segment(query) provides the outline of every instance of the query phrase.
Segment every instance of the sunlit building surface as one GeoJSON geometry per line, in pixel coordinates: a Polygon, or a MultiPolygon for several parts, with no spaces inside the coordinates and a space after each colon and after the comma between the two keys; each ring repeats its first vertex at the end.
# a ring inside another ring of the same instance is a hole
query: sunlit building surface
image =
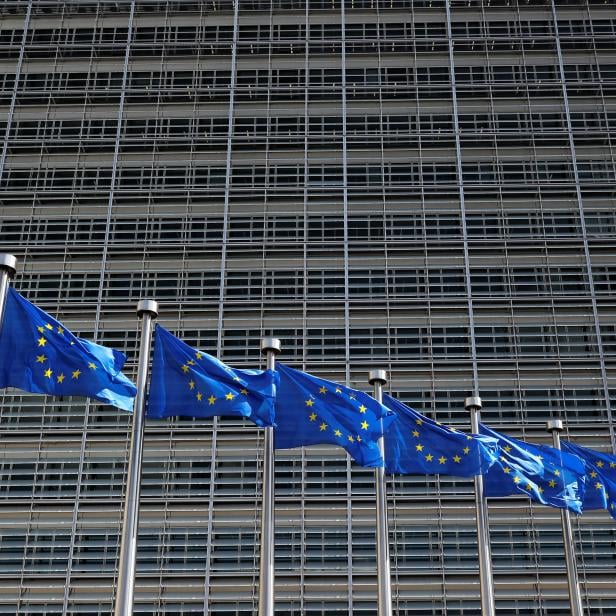
{"type": "MultiPolygon", "coordinates": [[[[264,366],[258,345],[262,334],[282,339],[281,362],[366,390],[369,368],[388,369],[388,391],[438,420],[466,429],[470,421],[462,402],[476,385],[483,399],[483,421],[511,435],[546,444],[545,419],[562,417],[568,438],[606,452],[613,451],[616,333],[615,171],[616,97],[616,15],[612,0],[243,0],[72,2],[6,0],[0,4],[0,249],[19,256],[15,288],[83,336],[126,351],[134,377],[138,298],[153,297],[161,302],[159,322],[189,342],[237,367],[264,366]]],[[[9,390],[0,404],[0,615],[108,615],[112,612],[130,416],[82,399],[46,398],[9,390]]],[[[253,616],[257,607],[262,433],[239,420],[149,422],[146,433],[135,614],[253,616]]],[[[374,474],[351,463],[340,448],[314,447],[276,453],[276,614],[295,616],[373,616],[376,612],[374,474]]],[[[433,477],[393,477],[388,485],[393,597],[395,615],[480,615],[472,481],[433,477]]],[[[561,616],[569,612],[559,512],[518,497],[489,501],[497,614],[561,616]]],[[[599,510],[573,522],[586,615],[616,615],[616,523],[599,510]]]]}

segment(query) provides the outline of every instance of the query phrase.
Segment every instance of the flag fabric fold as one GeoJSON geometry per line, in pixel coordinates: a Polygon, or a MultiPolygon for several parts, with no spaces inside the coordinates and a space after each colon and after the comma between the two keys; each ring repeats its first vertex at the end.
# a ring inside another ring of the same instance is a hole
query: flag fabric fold
{"type": "Polygon", "coordinates": [[[377,442],[394,418],[394,414],[366,393],[305,373],[278,363],[276,368],[280,376],[276,404],[276,425],[274,433],[274,449],[283,449],[320,444],[338,445],[344,448],[358,464],[370,467],[383,467],[383,460],[377,442]]]}
{"type": "Polygon", "coordinates": [[[121,372],[127,357],[121,352],[77,337],[51,316],[28,301],[13,288],[9,288],[0,338],[0,387],[15,387],[29,392],[61,396],[82,396],[89,397],[131,412],[137,387],[121,372]]]}
{"type": "Polygon", "coordinates": [[[158,324],[155,331],[154,352],[149,391],[146,406],[146,417],[152,419],[162,419],[174,416],[205,418],[217,416],[228,416],[245,417],[259,426],[272,426],[274,422],[274,404],[277,376],[273,371],[233,369],[212,356],[193,348],[174,336],[158,324]]]}
{"type": "Polygon", "coordinates": [[[385,393],[383,401],[385,406],[396,413],[397,420],[391,423],[384,435],[385,453],[385,465],[387,473],[410,474],[440,474],[467,477],[485,473],[497,458],[497,442],[494,438],[480,435],[468,435],[424,416],[385,393]]]}
{"type": "Polygon", "coordinates": [[[583,462],[575,455],[544,445],[534,445],[506,436],[480,424],[480,433],[497,439],[499,448],[497,460],[484,476],[484,493],[486,497],[500,497],[518,493],[526,495],[536,502],[558,508],[565,508],[581,514],[585,488],[585,471],[583,462]]]}
{"type": "Polygon", "coordinates": [[[604,509],[608,511],[612,517],[616,520],[616,456],[607,454],[577,445],[565,440],[561,440],[561,447],[566,451],[581,458],[584,463],[586,471],[586,487],[582,505],[583,510],[604,509]]]}

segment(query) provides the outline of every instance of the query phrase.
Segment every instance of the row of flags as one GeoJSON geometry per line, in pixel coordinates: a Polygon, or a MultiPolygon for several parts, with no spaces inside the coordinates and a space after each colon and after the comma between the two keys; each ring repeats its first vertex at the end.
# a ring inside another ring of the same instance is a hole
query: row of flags
{"type": "MultiPolygon", "coordinates": [[[[320,444],[337,445],[345,449],[358,464],[369,467],[384,467],[389,474],[439,474],[465,477],[484,476],[484,496],[495,498],[520,493],[542,504],[579,513],[593,509],[606,509],[616,520],[616,457],[564,441],[561,449],[525,442],[503,435],[480,423],[480,434],[466,434],[426,417],[386,394],[382,403],[365,393],[280,364],[273,370],[243,370],[231,368],[210,355],[188,345],[157,324],[149,390],[146,401],[146,418],[159,420],[175,416],[206,418],[217,416],[245,417],[260,427],[273,427],[275,450],[320,444]],[[384,457],[377,443],[383,437],[384,457]]],[[[86,396],[131,412],[137,387],[121,372],[127,357],[122,353],[77,337],[61,324],[9,287],[0,336],[0,385],[42,394],[86,396]]]]}

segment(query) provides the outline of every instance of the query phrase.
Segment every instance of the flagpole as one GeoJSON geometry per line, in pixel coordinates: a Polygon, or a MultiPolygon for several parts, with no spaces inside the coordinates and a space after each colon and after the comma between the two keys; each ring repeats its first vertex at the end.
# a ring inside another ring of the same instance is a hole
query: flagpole
{"type": "Polygon", "coordinates": [[[145,393],[149,363],[153,321],[158,315],[158,303],[153,300],[140,300],[137,306],[137,315],[142,319],[137,381],[137,391],[133,414],[130,452],[129,456],[120,554],[114,616],[132,616],[135,579],[136,557],[139,515],[139,506],[145,413],[145,393]]]}
{"type": "MultiPolygon", "coordinates": [[[[391,574],[390,569],[389,538],[387,512],[387,499],[385,477],[385,466],[375,468],[376,506],[377,541],[377,568],[378,616],[392,616],[391,574]]],[[[369,370],[369,382],[373,387],[373,397],[382,404],[382,386],[387,383],[387,371],[380,369],[369,370]]],[[[382,436],[377,440],[382,459],[385,460],[384,443],[384,437],[382,436]]]]}
{"type": "MultiPolygon", "coordinates": [[[[259,616],[274,616],[275,597],[274,592],[274,440],[273,427],[264,427],[264,443],[262,489],[262,510],[260,544],[259,606],[258,611],[259,616]]],[[[266,337],[261,339],[261,351],[266,354],[266,366],[268,370],[275,370],[275,358],[281,349],[281,344],[279,339],[271,337],[266,337]]]]}
{"type": "Polygon", "coordinates": [[[0,253],[0,328],[1,330],[4,313],[10,280],[15,275],[17,259],[14,255],[5,253],[0,253]]]}
{"type": "MultiPolygon", "coordinates": [[[[483,475],[476,475],[474,479],[475,485],[476,517],[476,522],[478,541],[481,605],[481,616],[495,616],[495,604],[494,600],[492,566],[491,561],[487,505],[484,495],[483,475]]],[[[480,412],[482,405],[481,399],[478,395],[465,398],[465,409],[471,413],[471,430],[473,434],[479,434],[480,412]]]]}
{"type": "MultiPolygon", "coordinates": [[[[570,604],[570,612],[571,616],[583,616],[583,608],[580,591],[576,563],[575,546],[571,523],[570,514],[566,508],[560,508],[561,521],[568,581],[568,589],[570,604]]],[[[558,419],[552,419],[546,422],[546,430],[552,434],[554,448],[560,450],[560,432],[564,430],[562,420],[558,419]]]]}

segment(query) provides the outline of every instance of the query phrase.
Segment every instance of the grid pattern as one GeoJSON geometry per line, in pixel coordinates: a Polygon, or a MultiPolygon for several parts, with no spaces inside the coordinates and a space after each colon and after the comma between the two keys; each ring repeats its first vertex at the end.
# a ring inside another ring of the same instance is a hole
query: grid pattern
{"type": "MultiPolygon", "coordinates": [[[[616,87],[616,18],[610,0],[390,0],[6,1],[0,5],[0,235],[2,247],[20,258],[16,287],[79,334],[127,351],[135,374],[136,300],[147,295],[161,301],[160,322],[186,340],[239,367],[263,365],[258,342],[264,334],[282,338],[283,362],[366,390],[369,368],[387,368],[392,394],[443,421],[466,428],[465,395],[480,393],[487,424],[532,441],[549,442],[544,420],[558,415],[578,444],[613,452],[616,333],[615,181],[616,87]]],[[[48,399],[9,390],[0,404],[0,614],[101,615],[111,613],[127,452],[128,416],[82,399],[48,399]]],[[[240,420],[150,422],[146,434],[135,614],[249,616],[257,603],[261,434],[240,420]]],[[[373,615],[376,608],[374,478],[332,447],[277,452],[276,465],[276,612],[293,616],[373,615]]],[[[434,477],[393,477],[388,483],[394,606],[397,615],[480,615],[472,482],[434,477]]],[[[569,611],[559,512],[513,497],[489,502],[497,613],[559,616],[569,611]]],[[[589,512],[574,524],[584,602],[589,615],[616,615],[614,576],[616,528],[605,512],[589,512]]]]}

